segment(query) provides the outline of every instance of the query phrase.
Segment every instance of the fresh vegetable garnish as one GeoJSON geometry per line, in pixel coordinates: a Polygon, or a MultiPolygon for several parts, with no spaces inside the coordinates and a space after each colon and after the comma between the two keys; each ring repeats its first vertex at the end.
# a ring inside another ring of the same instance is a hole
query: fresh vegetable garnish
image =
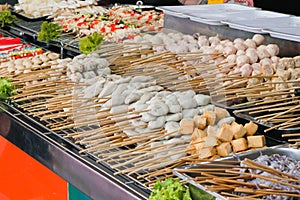
{"type": "Polygon", "coordinates": [[[7,78],[1,78],[0,76],[0,100],[8,100],[9,97],[13,95],[14,95],[13,90],[14,90],[18,87],[11,85],[11,80],[7,78]]]}
{"type": "Polygon", "coordinates": [[[39,33],[38,34],[38,40],[40,41],[44,41],[49,42],[49,41],[57,38],[60,37],[60,36],[62,32],[62,28],[59,24],[50,22],[44,21],[41,26],[41,29],[39,33]]]}
{"type": "Polygon", "coordinates": [[[216,198],[212,195],[202,190],[191,184],[187,184],[189,185],[190,192],[192,199],[199,200],[215,200],[216,198]]]}
{"type": "Polygon", "coordinates": [[[80,40],[79,45],[79,49],[81,53],[88,54],[96,50],[99,46],[99,45],[103,43],[103,38],[105,37],[101,34],[94,32],[92,35],[88,36],[85,37],[80,40]]]}
{"type": "Polygon", "coordinates": [[[16,16],[11,14],[12,13],[8,10],[4,10],[0,13],[0,17],[1,27],[3,27],[8,24],[12,24],[13,22],[16,18],[16,16]]]}
{"type": "Polygon", "coordinates": [[[149,198],[149,200],[192,200],[191,198],[189,189],[183,184],[182,184],[178,178],[168,178],[164,181],[162,182],[159,180],[156,182],[153,188],[153,192],[151,194],[149,198]]]}

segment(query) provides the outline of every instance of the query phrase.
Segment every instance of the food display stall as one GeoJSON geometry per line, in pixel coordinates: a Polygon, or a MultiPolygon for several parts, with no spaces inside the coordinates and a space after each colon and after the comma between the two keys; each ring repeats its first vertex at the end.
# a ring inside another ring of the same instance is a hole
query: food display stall
{"type": "Polygon", "coordinates": [[[3,6],[0,44],[1,52],[0,75],[0,163],[8,181],[1,182],[3,199],[19,198],[19,194],[26,198],[65,199],[169,199],[170,184],[177,188],[177,194],[183,199],[245,199],[275,198],[300,199],[299,184],[300,82],[300,52],[299,17],[237,4],[221,4],[159,7],[136,5],[120,5],[100,6],[94,1],[46,1],[34,7],[37,2],[24,0],[13,6],[3,6]],[[14,187],[16,171],[29,189],[14,187]],[[34,192],[30,191],[39,184],[41,189],[34,192]],[[18,159],[6,160],[11,156],[18,159]]]}

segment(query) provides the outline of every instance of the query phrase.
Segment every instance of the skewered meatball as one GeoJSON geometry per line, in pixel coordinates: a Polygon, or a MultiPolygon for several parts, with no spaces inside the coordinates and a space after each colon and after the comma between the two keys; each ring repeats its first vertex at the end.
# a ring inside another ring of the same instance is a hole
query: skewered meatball
{"type": "Polygon", "coordinates": [[[241,38],[237,38],[235,39],[234,39],[233,43],[236,43],[234,44],[239,43],[244,43],[245,40],[241,38]]]}
{"type": "Polygon", "coordinates": [[[259,34],[255,34],[252,38],[252,39],[256,44],[257,46],[262,45],[265,39],[263,35],[259,34]]]}
{"type": "Polygon", "coordinates": [[[247,77],[251,75],[253,70],[252,66],[249,64],[244,64],[240,69],[242,77],[247,77]]]}
{"type": "Polygon", "coordinates": [[[253,48],[249,48],[248,50],[247,48],[246,54],[249,58],[250,62],[250,64],[256,63],[258,60],[258,55],[255,49],[253,48]]]}
{"type": "Polygon", "coordinates": [[[235,54],[237,51],[237,49],[233,46],[227,46],[223,49],[223,53],[225,57],[226,57],[231,54],[235,54]]]}
{"type": "Polygon", "coordinates": [[[261,59],[265,58],[270,57],[270,55],[268,51],[269,50],[267,50],[265,45],[261,45],[257,48],[257,52],[259,59],[261,59]]]}
{"type": "Polygon", "coordinates": [[[237,56],[236,61],[238,67],[240,67],[244,65],[245,64],[249,64],[250,60],[248,56],[244,55],[239,55],[241,56],[237,56]]]}
{"type": "Polygon", "coordinates": [[[256,48],[256,44],[254,40],[248,38],[248,39],[245,40],[244,44],[249,48],[256,48]]]}
{"type": "Polygon", "coordinates": [[[266,47],[266,49],[270,55],[271,56],[275,56],[279,54],[279,49],[278,45],[274,44],[268,44],[266,47]]]}

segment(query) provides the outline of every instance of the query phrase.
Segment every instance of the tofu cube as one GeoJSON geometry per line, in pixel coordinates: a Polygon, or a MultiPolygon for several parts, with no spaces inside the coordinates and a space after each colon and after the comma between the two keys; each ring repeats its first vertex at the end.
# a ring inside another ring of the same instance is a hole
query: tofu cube
{"type": "Polygon", "coordinates": [[[203,145],[204,149],[206,147],[211,147],[216,146],[220,144],[220,142],[217,137],[209,136],[206,137],[202,139],[204,139],[204,147],[203,145]]]}
{"type": "Polygon", "coordinates": [[[234,152],[238,152],[243,151],[248,149],[248,147],[247,142],[245,138],[240,138],[238,139],[232,140],[231,142],[233,149],[234,152]]]}
{"type": "Polygon", "coordinates": [[[247,137],[248,145],[249,148],[260,148],[265,146],[266,145],[266,141],[264,135],[259,135],[255,136],[249,136],[247,137]]]}
{"type": "Polygon", "coordinates": [[[244,137],[246,133],[246,130],[242,124],[234,124],[236,125],[232,125],[231,128],[231,129],[233,133],[234,138],[237,139],[244,137]]]}
{"type": "Polygon", "coordinates": [[[208,147],[206,148],[202,148],[202,149],[199,154],[199,158],[202,159],[208,158],[213,156],[216,155],[217,152],[215,147],[208,147]]]}
{"type": "Polygon", "coordinates": [[[191,140],[195,140],[197,138],[202,138],[207,136],[207,133],[204,131],[200,129],[196,128],[195,128],[191,138],[193,139],[191,140]]]}
{"type": "Polygon", "coordinates": [[[218,127],[217,126],[213,126],[209,125],[208,124],[207,128],[206,132],[207,130],[207,135],[210,136],[217,137],[218,129],[218,127]]]}
{"type": "Polygon", "coordinates": [[[217,107],[214,108],[214,109],[216,116],[216,120],[219,121],[221,119],[226,118],[227,114],[227,110],[223,108],[217,107]]]}
{"type": "Polygon", "coordinates": [[[198,115],[195,115],[194,118],[195,126],[198,128],[203,130],[206,126],[207,124],[207,118],[201,115],[202,116],[198,115]]]}
{"type": "Polygon", "coordinates": [[[220,140],[226,142],[230,142],[233,138],[233,133],[230,125],[225,123],[224,123],[219,130],[218,135],[217,135],[220,140]]]}
{"type": "Polygon", "coordinates": [[[216,113],[212,111],[208,110],[204,110],[202,115],[207,119],[207,124],[212,126],[215,125],[217,116],[216,117],[216,113]]]}
{"type": "Polygon", "coordinates": [[[180,122],[180,132],[183,134],[192,134],[194,130],[194,121],[192,120],[182,119],[180,122]]]}
{"type": "Polygon", "coordinates": [[[258,129],[258,125],[251,121],[250,122],[245,124],[244,126],[245,130],[246,128],[247,136],[251,136],[255,134],[256,133],[258,129]]]}
{"type": "Polygon", "coordinates": [[[229,142],[225,142],[216,147],[217,153],[218,155],[223,157],[231,155],[229,154],[232,153],[232,147],[230,143],[229,142]]]}

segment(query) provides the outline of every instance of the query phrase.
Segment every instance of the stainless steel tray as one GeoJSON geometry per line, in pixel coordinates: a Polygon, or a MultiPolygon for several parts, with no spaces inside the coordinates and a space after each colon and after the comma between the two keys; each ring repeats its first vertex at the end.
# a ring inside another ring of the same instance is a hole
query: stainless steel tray
{"type": "MultiPolygon", "coordinates": [[[[248,158],[253,160],[262,155],[270,155],[274,154],[285,155],[290,158],[300,161],[300,150],[298,149],[290,148],[286,145],[279,145],[277,146],[264,148],[259,150],[255,150],[250,152],[243,153],[236,155],[219,159],[216,160],[221,161],[230,161],[228,160],[237,161],[245,159],[243,158],[248,158]]],[[[226,198],[218,193],[210,191],[202,184],[197,183],[193,180],[191,179],[195,177],[195,174],[189,173],[182,173],[177,171],[177,170],[184,169],[193,169],[202,168],[206,168],[208,167],[203,164],[209,164],[209,162],[205,162],[195,165],[188,165],[179,167],[174,169],[173,172],[176,176],[185,181],[193,185],[202,190],[204,190],[210,194],[216,197],[216,199],[221,200],[225,200],[226,198]]],[[[210,168],[212,168],[211,165],[210,168]]]]}

